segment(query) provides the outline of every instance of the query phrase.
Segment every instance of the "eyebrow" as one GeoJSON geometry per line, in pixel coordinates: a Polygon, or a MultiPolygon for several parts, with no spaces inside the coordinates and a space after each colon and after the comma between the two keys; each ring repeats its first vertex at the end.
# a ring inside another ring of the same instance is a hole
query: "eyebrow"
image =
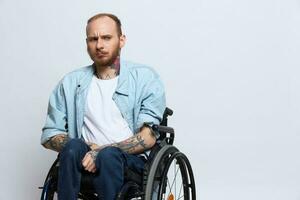
{"type": "Polygon", "coordinates": [[[105,37],[112,37],[112,35],[110,34],[105,34],[103,35],[91,35],[86,37],[88,38],[92,38],[105,37]]]}

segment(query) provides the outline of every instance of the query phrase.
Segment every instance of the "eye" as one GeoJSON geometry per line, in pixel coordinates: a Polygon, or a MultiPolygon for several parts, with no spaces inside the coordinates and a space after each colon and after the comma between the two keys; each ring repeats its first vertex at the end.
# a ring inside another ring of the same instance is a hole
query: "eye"
{"type": "Polygon", "coordinates": [[[110,40],[111,38],[111,36],[103,36],[102,39],[105,40],[110,40]]]}
{"type": "Polygon", "coordinates": [[[87,40],[89,42],[94,42],[98,40],[98,37],[88,37],[87,40]]]}

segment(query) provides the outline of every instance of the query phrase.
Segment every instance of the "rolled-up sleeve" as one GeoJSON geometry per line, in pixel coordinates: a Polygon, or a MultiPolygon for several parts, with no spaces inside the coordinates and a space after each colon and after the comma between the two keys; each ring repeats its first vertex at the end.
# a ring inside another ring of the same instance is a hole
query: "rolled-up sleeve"
{"type": "MultiPolygon", "coordinates": [[[[163,114],[166,107],[165,93],[164,86],[160,78],[157,74],[153,74],[156,75],[149,81],[148,81],[143,93],[141,102],[141,106],[138,117],[137,124],[137,130],[135,131],[139,131],[142,126],[146,125],[151,126],[155,124],[159,124],[162,120],[163,114]]],[[[160,135],[156,135],[157,138],[160,135]]]]}
{"type": "Polygon", "coordinates": [[[62,134],[67,132],[66,127],[67,120],[66,113],[66,104],[64,92],[62,82],[60,82],[53,91],[51,95],[49,100],[47,113],[46,120],[44,127],[42,128],[41,143],[42,145],[52,137],[58,134],[62,134]]]}

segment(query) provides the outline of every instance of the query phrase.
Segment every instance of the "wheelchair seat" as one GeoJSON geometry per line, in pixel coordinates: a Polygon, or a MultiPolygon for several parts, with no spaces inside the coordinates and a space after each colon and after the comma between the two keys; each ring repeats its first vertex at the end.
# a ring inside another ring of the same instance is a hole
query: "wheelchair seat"
{"type": "MultiPolygon", "coordinates": [[[[169,116],[173,114],[173,110],[166,108],[161,125],[153,125],[152,129],[160,134],[160,136],[155,144],[152,148],[149,156],[148,156],[142,175],[128,168],[125,171],[124,178],[125,182],[117,197],[117,200],[135,200],[139,199],[144,200],[159,200],[163,199],[170,200],[178,199],[189,200],[196,200],[196,195],[194,177],[190,163],[186,156],[173,145],[174,137],[174,129],[167,126],[169,116]]],[[[41,197],[41,200],[52,200],[57,199],[57,192],[58,168],[60,166],[57,158],[51,167],[45,180],[41,197]]],[[[98,199],[97,194],[94,192],[92,182],[93,175],[87,172],[82,175],[80,191],[78,195],[78,199],[87,200],[94,200],[98,199]]]]}

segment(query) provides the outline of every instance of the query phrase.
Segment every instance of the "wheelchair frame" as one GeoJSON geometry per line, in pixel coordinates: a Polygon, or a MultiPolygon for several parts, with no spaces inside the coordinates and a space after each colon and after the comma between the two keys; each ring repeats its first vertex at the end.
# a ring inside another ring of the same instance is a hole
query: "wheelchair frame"
{"type": "MultiPolygon", "coordinates": [[[[126,170],[125,175],[125,183],[122,188],[117,197],[117,200],[138,200],[136,199],[147,200],[162,199],[173,200],[175,197],[165,196],[168,180],[167,174],[172,163],[174,160],[179,166],[178,170],[180,170],[183,184],[183,194],[184,200],[196,200],[196,194],[194,177],[190,163],[187,157],[174,146],[173,145],[174,138],[175,136],[173,128],[167,126],[168,120],[168,116],[171,116],[174,112],[170,109],[166,107],[161,124],[152,126],[153,131],[159,132],[160,136],[156,143],[152,148],[144,169],[143,174],[139,174],[129,169],[126,170]]],[[[41,200],[53,200],[57,188],[58,170],[59,163],[57,158],[52,165],[48,173],[43,186],[39,188],[42,189],[41,200]]],[[[95,200],[98,198],[92,190],[86,190],[81,188],[78,198],[85,200],[95,200]]]]}

